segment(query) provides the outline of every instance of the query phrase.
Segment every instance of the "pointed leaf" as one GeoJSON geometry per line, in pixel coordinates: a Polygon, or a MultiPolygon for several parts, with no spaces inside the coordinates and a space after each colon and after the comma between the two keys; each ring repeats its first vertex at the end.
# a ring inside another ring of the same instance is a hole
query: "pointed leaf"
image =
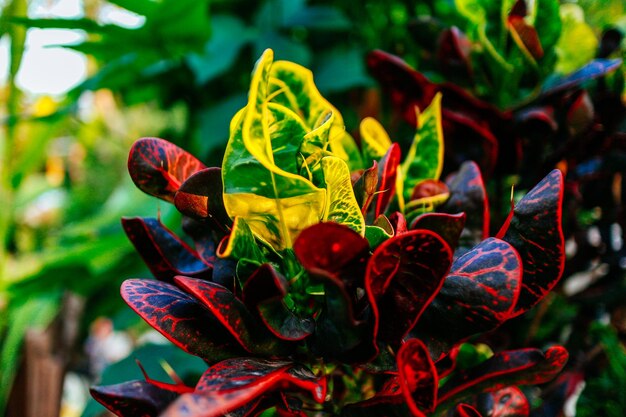
{"type": "Polygon", "coordinates": [[[109,386],[95,386],[90,389],[91,395],[100,403],[117,416],[156,417],[173,401],[178,397],[177,393],[172,391],[157,387],[145,381],[137,380],[109,386]]]}
{"type": "Polygon", "coordinates": [[[547,349],[545,353],[538,349],[530,348],[496,353],[493,357],[478,365],[463,371],[456,372],[444,385],[439,391],[439,404],[444,410],[447,405],[457,403],[463,399],[479,393],[498,390],[511,385],[521,385],[540,384],[550,381],[559,373],[569,358],[567,352],[563,347],[555,346],[547,349]]]}
{"type": "Polygon", "coordinates": [[[212,362],[239,355],[243,352],[235,340],[218,321],[201,303],[172,285],[158,281],[141,279],[128,279],[122,285],[121,294],[126,303],[150,325],[183,350],[187,352],[212,362]]]}
{"type": "Polygon", "coordinates": [[[494,392],[484,394],[479,397],[479,409],[486,415],[493,417],[528,417],[530,413],[530,408],[529,401],[520,389],[514,386],[510,386],[494,392]]]}
{"type": "Polygon", "coordinates": [[[374,219],[385,212],[391,200],[395,193],[396,176],[398,171],[401,155],[399,144],[394,143],[388,150],[384,157],[379,161],[378,168],[378,194],[375,198],[373,217],[374,219]]]}
{"type": "Polygon", "coordinates": [[[410,230],[424,229],[433,231],[443,238],[450,247],[452,249],[456,248],[466,221],[466,214],[462,212],[458,214],[432,213],[426,213],[419,216],[411,223],[410,230]]]}
{"type": "Polygon", "coordinates": [[[451,249],[443,239],[434,233],[426,230],[415,230],[392,238],[386,241],[377,248],[368,262],[365,278],[365,287],[372,309],[375,323],[374,336],[397,344],[414,325],[424,310],[435,296],[441,287],[452,262],[451,249]]]}
{"type": "Polygon", "coordinates": [[[258,355],[279,354],[286,354],[290,349],[283,344],[266,330],[260,324],[241,301],[235,297],[233,293],[220,285],[207,281],[179,276],[174,279],[178,285],[205,305],[215,317],[238,342],[247,351],[258,355]]]}
{"type": "Polygon", "coordinates": [[[397,355],[397,360],[399,376],[399,382],[405,399],[411,411],[414,416],[424,415],[423,410],[430,412],[434,411],[437,401],[438,378],[435,366],[429,354],[427,347],[418,339],[411,339],[402,345],[397,355]]]}
{"type": "Polygon", "coordinates": [[[182,183],[175,195],[174,201],[176,208],[184,214],[195,218],[206,219],[212,223],[216,229],[225,233],[231,225],[232,222],[225,210],[223,198],[223,187],[221,173],[221,169],[213,167],[199,171],[189,177],[186,181],[182,183]]]}
{"type": "Polygon", "coordinates": [[[227,412],[240,407],[264,394],[280,389],[304,391],[310,394],[315,401],[323,403],[326,393],[326,380],[316,378],[308,368],[298,364],[249,358],[238,358],[221,362],[208,369],[203,375],[197,385],[195,393],[181,395],[161,416],[166,417],[214,417],[221,416],[227,412]]]}
{"type": "Polygon", "coordinates": [[[157,279],[170,283],[175,275],[183,275],[202,278],[210,278],[213,265],[206,261],[195,251],[163,225],[159,220],[152,218],[122,218],[122,225],[128,237],[150,270],[157,279]]]}
{"type": "Polygon", "coordinates": [[[454,261],[449,273],[440,291],[424,313],[424,318],[418,326],[418,332],[431,335],[442,340],[455,343],[473,334],[492,330],[510,318],[520,293],[522,274],[522,263],[520,257],[512,246],[505,242],[495,238],[489,238],[454,261]]]}
{"type": "Polygon", "coordinates": [[[258,245],[250,228],[244,219],[239,217],[235,217],[230,234],[223,239],[218,247],[217,254],[220,258],[232,259],[237,261],[242,260],[253,261],[259,264],[263,263],[265,258],[258,245]]]}
{"type": "Polygon", "coordinates": [[[489,235],[489,221],[490,216],[487,196],[481,173],[478,165],[473,162],[469,161],[462,164],[458,172],[448,181],[448,185],[450,192],[450,197],[444,205],[439,210],[445,213],[457,214],[463,212],[467,215],[466,219],[465,228],[461,235],[460,242],[461,247],[468,249],[478,244],[489,235]]]}
{"type": "Polygon", "coordinates": [[[522,314],[536,304],[557,284],[563,272],[565,259],[562,223],[563,176],[559,170],[554,170],[522,198],[514,209],[514,214],[509,227],[503,239],[510,244],[518,251],[523,262],[523,269],[524,273],[521,292],[514,313],[516,315],[522,314]]]}
{"type": "Polygon", "coordinates": [[[355,182],[354,181],[353,188],[357,202],[361,208],[361,212],[364,214],[368,212],[368,209],[378,189],[378,163],[374,160],[372,167],[365,169],[355,182]]]}
{"type": "Polygon", "coordinates": [[[461,403],[463,404],[458,404],[454,411],[453,417],[483,417],[481,413],[478,412],[475,408],[468,404],[465,404],[461,403]]]}
{"type": "Polygon", "coordinates": [[[534,27],[528,24],[524,18],[524,16],[515,15],[511,14],[507,20],[507,25],[513,40],[524,54],[528,57],[531,62],[534,62],[540,59],[545,55],[537,32],[534,27]]]}
{"type": "Polygon", "coordinates": [[[359,128],[364,157],[364,158],[368,163],[377,161],[384,156],[392,145],[392,142],[384,128],[377,120],[371,117],[367,117],[361,121],[359,128]]]}
{"type": "Polygon", "coordinates": [[[192,155],[170,142],[157,138],[142,138],[134,143],[129,155],[128,164],[128,170],[133,181],[142,191],[170,202],[174,201],[175,194],[186,179],[196,172],[207,168],[192,155]]]}
{"type": "Polygon", "coordinates": [[[581,68],[566,76],[555,79],[549,79],[542,87],[542,96],[546,96],[562,92],[569,89],[574,88],[587,81],[604,76],[620,67],[622,61],[619,59],[595,59],[588,63],[581,68]]]}
{"type": "Polygon", "coordinates": [[[339,158],[335,157],[324,157],[321,162],[327,192],[328,204],[324,216],[324,220],[329,221],[333,221],[349,227],[361,235],[364,235],[365,221],[360,208],[355,197],[351,182],[350,172],[347,164],[339,158]]]}

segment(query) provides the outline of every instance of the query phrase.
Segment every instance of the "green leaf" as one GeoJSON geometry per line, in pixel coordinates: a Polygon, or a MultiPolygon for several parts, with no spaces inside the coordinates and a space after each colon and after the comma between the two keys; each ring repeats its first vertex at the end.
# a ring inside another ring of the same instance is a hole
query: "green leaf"
{"type": "Polygon", "coordinates": [[[351,182],[350,172],[346,163],[338,157],[330,156],[322,159],[321,163],[327,190],[328,204],[323,220],[333,221],[347,226],[363,236],[365,232],[365,222],[358,203],[355,197],[351,182]]]}
{"type": "Polygon", "coordinates": [[[374,85],[367,73],[363,51],[356,47],[346,48],[342,47],[338,47],[325,54],[320,54],[316,59],[317,65],[315,69],[316,83],[321,91],[326,94],[345,91],[354,88],[374,85]]]}
{"type": "Polygon", "coordinates": [[[265,259],[254,237],[250,228],[243,218],[235,217],[231,231],[226,242],[221,243],[217,253],[219,257],[236,260],[242,260],[251,261],[257,265],[261,265],[265,259]]]}
{"type": "Polygon", "coordinates": [[[387,232],[382,228],[378,226],[372,225],[366,225],[365,230],[365,238],[369,241],[370,249],[373,250],[381,244],[388,239],[393,236],[387,232]]]}
{"type": "Polygon", "coordinates": [[[262,56],[255,67],[247,105],[232,120],[230,137],[225,154],[222,167],[225,206],[229,216],[243,218],[254,233],[279,250],[289,248],[299,231],[319,221],[326,205],[326,190],[317,187],[310,181],[297,174],[299,170],[295,157],[307,131],[306,126],[296,113],[281,104],[270,103],[270,72],[272,68],[273,54],[269,49],[262,56]]]}
{"type": "Polygon", "coordinates": [[[598,45],[598,41],[592,28],[584,22],[584,13],[580,6],[573,4],[565,4],[561,6],[562,30],[561,35],[556,46],[557,62],[555,71],[565,75],[578,69],[593,59],[595,55],[598,45]]]}
{"type": "Polygon", "coordinates": [[[343,31],[350,30],[352,26],[351,22],[343,12],[335,7],[324,5],[318,5],[316,6],[309,6],[296,11],[286,19],[285,26],[300,26],[311,30],[330,31],[343,31]]]}
{"type": "Polygon", "coordinates": [[[108,2],[130,11],[134,13],[148,17],[154,13],[159,7],[159,3],[152,0],[108,0],[108,2]]]}
{"type": "Polygon", "coordinates": [[[443,165],[444,146],[441,115],[441,94],[438,93],[427,108],[417,116],[418,122],[417,130],[410,148],[403,164],[401,172],[404,177],[404,194],[405,200],[409,200],[415,186],[420,182],[427,179],[439,179],[443,165]]]}
{"type": "Polygon", "coordinates": [[[340,132],[335,136],[330,139],[330,146],[332,154],[340,158],[348,164],[351,172],[356,170],[363,169],[365,165],[362,159],[361,152],[358,146],[352,137],[348,132],[344,131],[345,132],[340,132]]]}
{"type": "Polygon", "coordinates": [[[455,0],[454,2],[456,6],[458,12],[473,23],[479,25],[484,24],[486,20],[486,13],[480,0],[455,0]]]}

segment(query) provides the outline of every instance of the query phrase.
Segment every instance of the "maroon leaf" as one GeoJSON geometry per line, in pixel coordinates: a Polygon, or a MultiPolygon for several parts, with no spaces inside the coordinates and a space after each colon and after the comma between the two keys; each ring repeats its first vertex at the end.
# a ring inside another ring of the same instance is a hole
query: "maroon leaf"
{"type": "Polygon", "coordinates": [[[463,212],[458,214],[432,213],[425,213],[416,218],[411,224],[410,228],[411,230],[422,229],[430,230],[441,236],[452,249],[456,248],[460,237],[466,222],[466,214],[463,212]]]}
{"type": "Polygon", "coordinates": [[[439,290],[452,261],[451,249],[441,237],[430,231],[424,230],[414,230],[387,240],[378,247],[368,262],[365,279],[365,288],[371,305],[374,318],[374,336],[397,344],[414,325],[424,310],[439,290]]]}
{"type": "Polygon", "coordinates": [[[305,269],[310,273],[322,273],[339,279],[349,290],[359,287],[363,287],[362,279],[369,254],[369,242],[365,238],[346,226],[332,222],[327,222],[314,225],[302,231],[294,243],[293,249],[297,258],[305,269]]]}
{"type": "Polygon", "coordinates": [[[355,197],[361,208],[363,216],[367,213],[370,205],[378,189],[378,165],[377,161],[373,161],[373,167],[363,170],[362,174],[358,178],[353,185],[353,189],[355,197]]]}
{"type": "Polygon", "coordinates": [[[203,163],[198,160],[192,155],[175,145],[165,140],[157,138],[142,138],[134,143],[129,154],[128,169],[133,182],[144,192],[170,202],[174,201],[175,193],[186,179],[196,172],[206,168],[203,163]]]}
{"type": "Polygon", "coordinates": [[[196,172],[188,178],[182,184],[176,193],[174,200],[177,209],[186,215],[196,218],[205,219],[211,222],[216,230],[227,233],[232,223],[231,219],[228,215],[224,206],[222,176],[220,168],[212,167],[196,172]]]}
{"type": "Polygon", "coordinates": [[[518,299],[521,285],[522,273],[521,259],[511,245],[495,238],[489,238],[462,256],[455,260],[440,291],[424,313],[424,318],[418,325],[418,334],[427,334],[444,341],[455,343],[473,334],[492,330],[509,319],[518,299]]]}
{"type": "Polygon", "coordinates": [[[486,415],[493,417],[528,417],[530,412],[530,406],[526,397],[519,388],[513,386],[509,386],[494,392],[487,393],[480,396],[479,401],[479,409],[486,415]]]}
{"type": "Polygon", "coordinates": [[[211,227],[201,220],[197,220],[187,216],[182,216],[182,228],[185,234],[192,238],[194,242],[195,249],[200,257],[204,262],[213,266],[214,272],[219,259],[216,255],[217,244],[223,237],[222,235],[214,232],[211,227]]]}
{"type": "Polygon", "coordinates": [[[444,378],[450,374],[456,367],[457,361],[457,357],[459,353],[460,349],[460,344],[456,344],[442,356],[435,363],[437,374],[440,379],[444,378]]]}
{"type": "Polygon", "coordinates": [[[462,248],[470,248],[478,244],[489,235],[489,208],[487,196],[481,173],[479,168],[473,161],[469,161],[462,164],[459,170],[448,182],[448,186],[450,190],[450,197],[444,205],[438,209],[442,212],[455,214],[463,212],[468,216],[465,224],[465,228],[461,235],[460,244],[462,248]]]}
{"type": "Polygon", "coordinates": [[[472,70],[470,58],[471,48],[471,43],[463,33],[458,28],[454,27],[443,30],[438,40],[437,58],[440,70],[448,77],[464,77],[464,79],[468,79],[472,77],[472,70]]]}
{"type": "Polygon", "coordinates": [[[402,345],[397,355],[397,362],[399,374],[399,382],[405,399],[411,411],[414,416],[420,416],[424,415],[423,410],[430,412],[434,411],[437,401],[438,376],[435,366],[429,354],[427,347],[418,339],[411,339],[402,345]]]}
{"type": "Polygon", "coordinates": [[[475,408],[468,404],[465,404],[461,403],[463,404],[458,404],[454,411],[453,416],[454,417],[483,417],[475,408]]]}
{"type": "Polygon", "coordinates": [[[286,307],[282,300],[287,293],[287,283],[284,277],[277,272],[270,264],[262,264],[247,280],[243,289],[243,301],[253,313],[257,314],[272,334],[281,339],[291,341],[301,340],[312,334],[315,324],[312,318],[307,317],[301,318],[286,307]]]}
{"type": "Polygon", "coordinates": [[[122,285],[121,294],[126,303],[150,325],[183,350],[211,362],[215,362],[227,358],[240,355],[244,352],[233,337],[226,330],[218,320],[199,302],[173,285],[158,281],[141,279],[128,279],[122,285]]]}
{"type": "Polygon", "coordinates": [[[93,397],[115,415],[122,417],[156,417],[173,401],[178,397],[177,393],[172,391],[157,387],[145,381],[137,380],[109,386],[97,386],[90,388],[90,392],[93,397]]]}
{"type": "Polygon", "coordinates": [[[513,385],[542,384],[554,378],[561,370],[567,361],[568,357],[567,351],[562,346],[555,346],[548,349],[544,354],[541,350],[530,348],[497,353],[491,358],[471,368],[455,373],[444,385],[439,391],[439,404],[444,410],[446,405],[459,402],[464,398],[484,392],[495,391],[513,385]]]}
{"type": "Polygon", "coordinates": [[[536,60],[540,59],[545,55],[537,32],[534,27],[530,25],[525,21],[524,17],[516,14],[510,14],[507,21],[509,29],[514,40],[522,50],[536,60]]]}
{"type": "Polygon", "coordinates": [[[563,175],[560,171],[554,170],[538,184],[516,205],[510,225],[502,239],[511,244],[519,253],[523,263],[524,272],[520,296],[514,311],[515,315],[522,314],[540,301],[557,283],[563,273],[565,257],[564,250],[564,238],[562,226],[563,175]]]}
{"type": "Polygon", "coordinates": [[[390,214],[388,218],[389,222],[392,226],[393,234],[391,235],[399,235],[407,232],[408,230],[407,223],[406,219],[402,213],[397,211],[390,214]]]}
{"type": "Polygon", "coordinates": [[[431,179],[426,179],[416,184],[411,194],[410,201],[425,198],[432,197],[449,192],[447,185],[443,182],[439,180],[431,179]]]}
{"type": "Polygon", "coordinates": [[[238,358],[220,362],[207,370],[203,375],[197,385],[195,393],[182,395],[161,415],[165,417],[215,417],[220,416],[278,388],[282,390],[295,390],[308,392],[314,400],[320,403],[324,401],[326,393],[326,380],[316,378],[309,369],[301,365],[285,362],[272,361],[248,358],[238,358]]]}
{"type": "Polygon", "coordinates": [[[277,339],[264,328],[240,300],[236,298],[232,292],[218,284],[202,280],[177,276],[174,282],[201,302],[239,343],[246,351],[256,354],[278,354],[285,355],[290,351],[289,347],[277,339]]]}
{"type": "Polygon", "coordinates": [[[385,212],[391,200],[395,193],[395,188],[397,172],[397,169],[400,163],[401,153],[399,145],[397,143],[393,143],[381,160],[379,161],[378,168],[378,193],[374,199],[375,204],[374,207],[373,218],[376,218],[385,212]]]}
{"type": "Polygon", "coordinates": [[[201,258],[199,254],[180,239],[156,218],[122,218],[122,225],[128,237],[150,270],[157,279],[164,281],[171,282],[175,275],[183,275],[201,278],[210,278],[212,270],[212,265],[201,258]]]}

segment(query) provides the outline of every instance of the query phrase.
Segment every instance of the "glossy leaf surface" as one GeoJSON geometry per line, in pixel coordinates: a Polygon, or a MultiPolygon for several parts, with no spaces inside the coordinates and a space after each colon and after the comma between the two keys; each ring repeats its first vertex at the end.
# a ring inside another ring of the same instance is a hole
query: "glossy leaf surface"
{"type": "Polygon", "coordinates": [[[212,362],[235,356],[241,355],[244,351],[213,314],[198,301],[174,286],[169,284],[158,281],[141,279],[128,279],[122,284],[121,291],[122,297],[130,307],[150,325],[183,350],[206,360],[212,362]]]}
{"type": "Polygon", "coordinates": [[[178,393],[157,387],[145,381],[137,380],[114,385],[104,386],[96,386],[91,388],[90,392],[93,397],[110,411],[118,416],[156,417],[173,401],[178,397],[178,393]]]}
{"type": "Polygon", "coordinates": [[[350,179],[350,172],[348,166],[344,161],[337,157],[324,157],[321,162],[328,201],[323,218],[326,221],[333,221],[348,227],[362,235],[364,234],[365,225],[365,221],[359,205],[356,200],[350,179]]]}
{"type": "Polygon", "coordinates": [[[397,355],[397,359],[399,376],[399,382],[405,399],[413,415],[423,415],[424,410],[430,412],[434,411],[437,402],[438,378],[435,366],[429,354],[427,347],[418,339],[411,339],[402,345],[397,355]]]}
{"type": "Polygon", "coordinates": [[[384,128],[377,120],[371,117],[367,117],[362,120],[359,126],[359,129],[363,151],[366,161],[377,161],[385,155],[388,150],[392,145],[392,142],[384,128]]]}
{"type": "Polygon", "coordinates": [[[142,191],[170,202],[174,202],[174,197],[183,182],[193,174],[206,168],[198,159],[179,147],[165,140],[157,138],[143,138],[135,142],[130,152],[128,162],[128,170],[133,181],[142,191]]]}
{"type": "Polygon", "coordinates": [[[443,238],[450,247],[452,249],[456,248],[460,237],[465,225],[466,219],[466,214],[464,212],[457,214],[433,213],[426,213],[419,216],[411,223],[410,228],[411,230],[422,229],[430,230],[436,233],[443,238]]]}

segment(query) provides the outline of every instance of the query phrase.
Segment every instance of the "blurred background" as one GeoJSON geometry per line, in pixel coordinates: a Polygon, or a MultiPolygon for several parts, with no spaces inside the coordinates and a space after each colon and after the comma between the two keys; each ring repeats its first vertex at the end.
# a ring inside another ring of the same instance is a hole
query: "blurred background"
{"type": "MultiPolygon", "coordinates": [[[[273,48],[278,59],[292,60],[313,70],[318,89],[343,113],[349,131],[357,128],[361,117],[377,114],[400,137],[404,131],[365,65],[366,53],[377,48],[396,54],[437,82],[453,81],[503,110],[521,108],[545,84],[580,69],[595,58],[623,58],[626,9],[624,0],[535,1],[536,14],[551,13],[541,25],[552,30],[553,44],[530,81],[510,93],[504,84],[490,83],[489,73],[468,88],[440,55],[442,34],[454,27],[466,33],[467,53],[483,54],[492,43],[473,28],[485,2],[462,0],[370,0],[362,3],[346,0],[0,0],[0,416],[101,416],[105,410],[90,399],[87,386],[95,382],[109,384],[143,377],[134,360],[139,359],[153,379],[167,380],[171,370],[184,377],[203,370],[203,362],[172,347],[124,306],[118,287],[125,278],[151,276],[123,233],[119,219],[123,216],[158,216],[174,230],[180,222],[175,209],[139,192],[127,176],[126,161],[131,143],[143,136],[168,138],[209,164],[220,166],[231,117],[245,104],[250,72],[263,49],[273,48]]],[[[563,105],[569,136],[586,144],[569,181],[582,193],[566,200],[570,214],[569,266],[561,288],[536,310],[511,325],[511,332],[532,328],[525,341],[538,348],[550,342],[566,343],[574,361],[567,382],[552,387],[558,400],[544,402],[540,416],[626,416],[626,299],[622,234],[622,172],[626,170],[625,159],[608,157],[624,150],[624,65],[605,81],[618,104],[601,107],[596,100],[597,84],[580,86],[585,96],[568,95],[563,105]],[[599,110],[614,116],[610,138],[589,142],[586,135],[596,123],[599,110]]],[[[519,172],[505,175],[504,184],[520,182],[519,172]]],[[[526,62],[512,60],[509,65],[535,68],[526,62]]]]}

